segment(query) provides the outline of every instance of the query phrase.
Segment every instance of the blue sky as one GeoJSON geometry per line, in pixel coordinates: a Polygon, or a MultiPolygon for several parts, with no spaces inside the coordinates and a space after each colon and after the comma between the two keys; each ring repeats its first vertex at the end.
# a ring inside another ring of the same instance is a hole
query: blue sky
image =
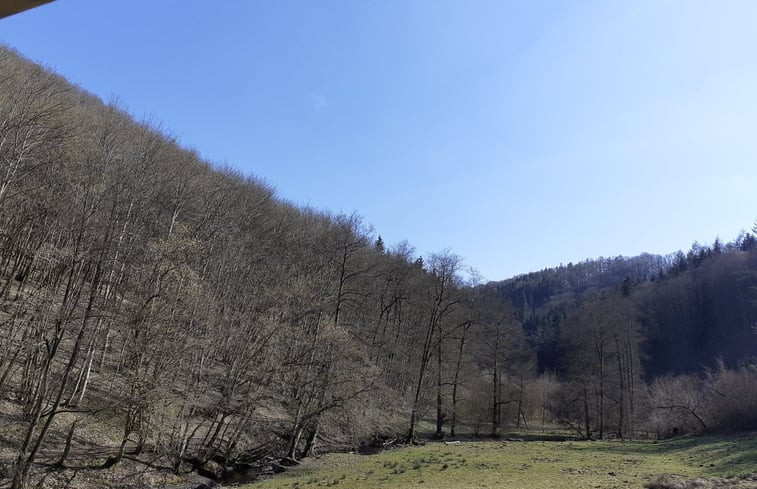
{"type": "Polygon", "coordinates": [[[491,280],[591,257],[671,252],[699,242],[733,238],[757,217],[757,1],[640,0],[608,1],[280,0],[203,2],[191,0],[62,0],[0,21],[0,40],[106,100],[117,99],[138,118],[151,118],[209,160],[251,172],[271,183],[286,200],[336,212],[359,212],[389,244],[406,239],[422,254],[449,248],[491,280]]]}

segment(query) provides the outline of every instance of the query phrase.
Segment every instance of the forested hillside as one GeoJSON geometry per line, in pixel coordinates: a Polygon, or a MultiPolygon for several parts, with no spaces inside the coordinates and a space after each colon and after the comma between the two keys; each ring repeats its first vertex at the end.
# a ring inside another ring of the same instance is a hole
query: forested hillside
{"type": "MultiPolygon", "coordinates": [[[[471,390],[491,360],[471,364],[471,346],[484,344],[478,325],[517,329],[505,311],[483,291],[465,285],[458,274],[462,260],[449,253],[418,259],[404,243],[387,250],[356,215],[332,215],[288,205],[255,179],[204,162],[149,124],[137,123],[117,107],[103,103],[47,71],[3,49],[0,59],[0,154],[5,169],[0,184],[2,334],[0,338],[0,395],[7,447],[2,473],[13,478],[13,488],[24,487],[37,460],[65,465],[68,454],[91,445],[113,447],[112,453],[87,463],[107,468],[122,462],[125,452],[160,454],[177,474],[203,467],[211,458],[224,464],[279,451],[293,458],[309,455],[320,443],[351,448],[382,435],[415,437],[415,425],[436,406],[440,434],[444,421],[454,424],[464,410],[473,411],[473,398],[462,399],[463,382],[471,390]]],[[[518,338],[504,334],[499,349],[518,338]]]]}
{"type": "Polygon", "coordinates": [[[563,364],[563,345],[559,337],[566,320],[579,313],[581,308],[608,293],[619,293],[634,304],[634,317],[638,320],[645,378],[651,379],[661,375],[697,372],[714,367],[721,361],[733,368],[757,362],[757,337],[753,328],[757,323],[757,255],[754,235],[744,232],[735,241],[723,245],[717,238],[711,246],[695,243],[688,253],[679,252],[665,256],[644,254],[636,257],[600,258],[536,272],[491,284],[503,300],[512,304],[522,325],[538,355],[541,369],[560,369],[563,364]]]}
{"type": "Polygon", "coordinates": [[[755,429],[755,399],[740,394],[757,384],[750,358],[757,347],[753,333],[757,254],[750,234],[729,245],[695,249],[688,255],[588,261],[484,286],[462,278],[462,259],[448,251],[418,258],[407,243],[389,246],[356,215],[335,215],[290,205],[257,179],[204,161],[149,123],[136,121],[117,106],[105,103],[7,49],[0,49],[0,424],[0,480],[14,489],[53,486],[84,471],[94,487],[143,487],[154,473],[180,478],[196,472],[218,480],[241,463],[252,464],[267,456],[286,457],[290,464],[317,451],[357,448],[386,438],[414,441],[420,436],[497,436],[510,429],[566,427],[585,437],[666,435],[671,429],[755,429]]]}

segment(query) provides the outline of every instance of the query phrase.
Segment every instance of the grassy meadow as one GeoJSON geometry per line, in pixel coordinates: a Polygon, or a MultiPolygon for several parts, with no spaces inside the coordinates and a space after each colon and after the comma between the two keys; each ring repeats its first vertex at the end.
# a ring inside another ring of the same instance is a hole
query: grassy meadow
{"type": "Polygon", "coordinates": [[[757,488],[757,434],[731,436],[685,437],[654,443],[650,441],[570,441],[564,442],[542,441],[476,441],[453,444],[437,443],[388,451],[377,455],[331,454],[305,461],[302,465],[268,480],[246,486],[245,489],[307,489],[329,487],[369,489],[400,488],[495,488],[506,489],[539,488],[650,488],[654,489],[723,488],[757,488]],[[660,479],[661,474],[670,474],[660,479]]]}

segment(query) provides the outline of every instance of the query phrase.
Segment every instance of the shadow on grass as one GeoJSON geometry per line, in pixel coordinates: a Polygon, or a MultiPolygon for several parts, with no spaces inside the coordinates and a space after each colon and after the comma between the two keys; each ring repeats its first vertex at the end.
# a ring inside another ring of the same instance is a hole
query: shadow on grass
{"type": "Polygon", "coordinates": [[[581,441],[565,448],[576,450],[588,450],[626,456],[647,456],[656,457],[673,456],[690,465],[701,467],[707,473],[711,475],[720,475],[750,473],[757,473],[757,433],[733,435],[719,435],[687,436],[654,442],[650,441],[581,441]]]}

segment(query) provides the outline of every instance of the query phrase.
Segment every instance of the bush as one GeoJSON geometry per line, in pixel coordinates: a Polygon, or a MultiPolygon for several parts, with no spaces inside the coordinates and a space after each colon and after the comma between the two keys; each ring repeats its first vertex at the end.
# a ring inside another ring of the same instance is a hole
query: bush
{"type": "Polygon", "coordinates": [[[720,432],[750,431],[757,430],[757,371],[745,368],[734,370],[721,365],[717,369],[704,377],[689,375],[657,378],[650,387],[650,404],[653,410],[646,426],[661,435],[703,431],[720,432]]]}
{"type": "Polygon", "coordinates": [[[711,428],[718,431],[748,431],[757,430],[757,372],[747,369],[731,370],[721,366],[709,379],[712,400],[710,410],[710,418],[711,428]]]}
{"type": "Polygon", "coordinates": [[[645,486],[648,489],[709,489],[713,486],[709,482],[703,479],[697,479],[687,480],[675,475],[663,474],[648,482],[645,486]]]}

